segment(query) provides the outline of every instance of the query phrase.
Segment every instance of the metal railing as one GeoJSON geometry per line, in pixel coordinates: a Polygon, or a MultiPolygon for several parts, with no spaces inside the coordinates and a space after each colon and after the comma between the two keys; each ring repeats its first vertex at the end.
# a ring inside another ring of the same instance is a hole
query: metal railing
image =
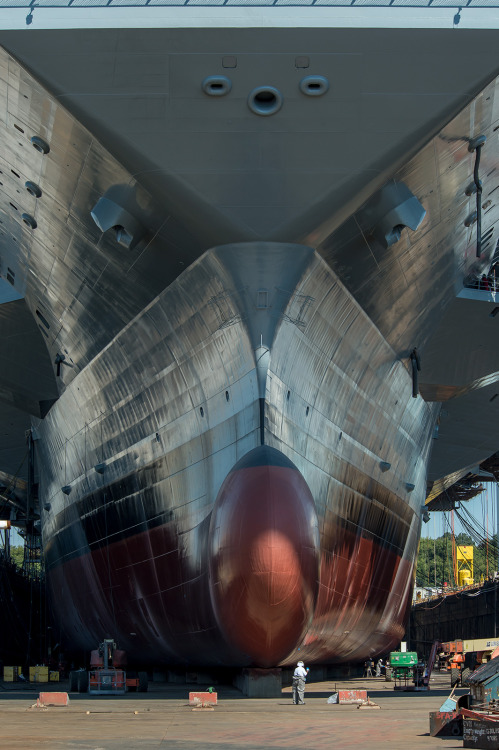
{"type": "Polygon", "coordinates": [[[465,593],[470,593],[475,592],[480,593],[488,587],[499,582],[499,573],[482,582],[475,582],[471,584],[459,586],[438,587],[438,591],[436,592],[428,590],[418,598],[413,598],[412,603],[412,607],[445,598],[449,596],[465,593]]]}
{"type": "Polygon", "coordinates": [[[479,8],[488,9],[499,8],[499,0],[470,0],[461,4],[456,0],[0,0],[0,8],[63,8],[106,7],[110,8],[137,7],[180,7],[184,6],[207,7],[226,6],[237,7],[301,7],[305,6],[324,7],[349,7],[360,8],[373,7],[386,8],[390,7],[403,8],[448,8],[455,9],[459,12],[465,8],[475,9],[479,8]]]}

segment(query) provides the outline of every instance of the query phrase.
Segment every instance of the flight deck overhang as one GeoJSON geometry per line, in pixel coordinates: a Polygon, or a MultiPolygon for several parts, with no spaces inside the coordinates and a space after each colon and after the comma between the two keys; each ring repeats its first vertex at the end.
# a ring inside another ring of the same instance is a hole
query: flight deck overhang
{"type": "Polygon", "coordinates": [[[431,0],[419,4],[404,0],[373,0],[368,7],[360,0],[347,1],[323,0],[320,5],[311,0],[302,0],[299,7],[291,0],[282,0],[278,3],[264,0],[257,5],[249,0],[233,0],[229,5],[220,0],[185,0],[156,0],[152,6],[144,0],[133,0],[125,7],[117,0],[87,0],[84,5],[72,5],[72,0],[57,2],[44,2],[42,7],[31,0],[15,4],[10,0],[2,0],[0,7],[0,24],[3,29],[146,28],[299,28],[395,28],[449,29],[453,30],[498,28],[499,20],[497,9],[479,0],[464,8],[457,3],[451,6],[433,6],[431,0]]]}

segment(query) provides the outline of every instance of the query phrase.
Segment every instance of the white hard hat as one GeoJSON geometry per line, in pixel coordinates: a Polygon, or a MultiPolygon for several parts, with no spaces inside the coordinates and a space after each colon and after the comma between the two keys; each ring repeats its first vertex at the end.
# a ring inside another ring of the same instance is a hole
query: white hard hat
{"type": "Polygon", "coordinates": [[[297,666],[300,667],[304,667],[304,662],[302,661],[298,661],[297,666]]]}

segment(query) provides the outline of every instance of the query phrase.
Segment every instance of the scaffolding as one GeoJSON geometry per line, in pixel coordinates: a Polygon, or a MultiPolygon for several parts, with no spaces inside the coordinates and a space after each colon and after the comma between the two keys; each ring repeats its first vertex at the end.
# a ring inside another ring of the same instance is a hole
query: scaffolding
{"type": "Polygon", "coordinates": [[[41,542],[41,536],[36,533],[24,533],[24,552],[22,570],[24,575],[30,579],[38,579],[43,577],[42,551],[41,542]]]}

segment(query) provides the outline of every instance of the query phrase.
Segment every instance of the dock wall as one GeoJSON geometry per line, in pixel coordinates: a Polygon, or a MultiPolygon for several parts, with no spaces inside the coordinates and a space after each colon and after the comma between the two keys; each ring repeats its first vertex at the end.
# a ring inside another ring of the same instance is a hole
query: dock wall
{"type": "Polygon", "coordinates": [[[497,638],[499,631],[499,582],[487,582],[483,587],[447,594],[437,598],[420,602],[412,607],[410,617],[408,638],[411,650],[415,650],[422,656],[428,656],[434,640],[449,641],[460,639],[497,638]]]}

